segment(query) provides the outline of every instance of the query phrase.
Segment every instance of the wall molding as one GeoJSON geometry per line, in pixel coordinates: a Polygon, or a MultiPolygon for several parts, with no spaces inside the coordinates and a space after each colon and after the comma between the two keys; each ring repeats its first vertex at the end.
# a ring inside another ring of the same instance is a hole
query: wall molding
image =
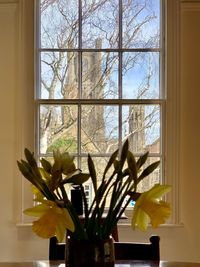
{"type": "Polygon", "coordinates": [[[181,11],[185,11],[189,12],[187,11],[194,12],[199,12],[200,10],[200,1],[182,1],[181,4],[181,11]]]}
{"type": "Polygon", "coordinates": [[[167,111],[166,118],[166,130],[165,128],[166,136],[165,140],[166,146],[166,166],[165,170],[166,182],[172,185],[172,192],[169,198],[169,202],[172,203],[173,208],[172,213],[172,224],[178,224],[180,221],[180,198],[179,194],[180,184],[180,11],[180,0],[169,0],[165,2],[167,6],[166,11],[167,11],[166,18],[166,78],[167,98],[166,107],[167,111]]]}

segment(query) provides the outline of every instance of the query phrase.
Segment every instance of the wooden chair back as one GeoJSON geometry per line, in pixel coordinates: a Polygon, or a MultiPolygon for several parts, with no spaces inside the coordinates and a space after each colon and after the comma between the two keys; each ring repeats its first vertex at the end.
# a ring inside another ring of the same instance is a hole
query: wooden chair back
{"type": "MultiPolygon", "coordinates": [[[[115,259],[118,260],[146,260],[159,261],[160,259],[160,252],[159,243],[160,239],[159,236],[151,236],[150,238],[150,242],[148,243],[142,243],[120,242],[114,242],[115,255],[115,259]]],[[[49,260],[64,260],[65,258],[65,244],[63,243],[58,243],[56,237],[52,237],[50,240],[49,247],[49,260]]]]}
{"type": "Polygon", "coordinates": [[[160,259],[160,248],[159,243],[160,239],[159,236],[151,236],[150,238],[150,242],[148,243],[141,243],[121,242],[116,242],[114,243],[115,255],[116,260],[146,260],[159,261],[160,259]]]}

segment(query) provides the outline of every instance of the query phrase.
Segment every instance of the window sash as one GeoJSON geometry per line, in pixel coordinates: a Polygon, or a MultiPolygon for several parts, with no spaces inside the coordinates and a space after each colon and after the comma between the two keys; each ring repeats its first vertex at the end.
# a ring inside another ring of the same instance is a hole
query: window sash
{"type": "MultiPolygon", "coordinates": [[[[164,23],[161,22],[160,35],[160,47],[134,48],[126,48],[122,46],[122,14],[119,14],[119,48],[82,48],[82,27],[79,28],[78,48],[67,48],[61,49],[55,48],[41,47],[40,39],[38,35],[40,35],[40,14],[38,0],[37,3],[37,13],[39,17],[36,29],[37,29],[36,62],[36,80],[37,80],[35,96],[36,118],[36,154],[39,158],[48,155],[48,153],[41,153],[40,148],[40,139],[39,110],[42,105],[75,105],[78,109],[78,127],[77,140],[78,150],[75,156],[78,156],[78,167],[80,167],[81,161],[81,157],[85,157],[86,153],[81,153],[81,109],[82,105],[115,105],[119,107],[119,131],[118,129],[119,137],[119,149],[121,148],[123,140],[122,131],[122,109],[123,105],[160,105],[160,142],[161,144],[159,153],[150,153],[149,157],[159,157],[161,160],[161,183],[163,179],[165,166],[164,153],[165,152],[163,135],[165,131],[166,111],[165,74],[164,70],[165,66],[164,57],[164,30],[164,23]],[[41,97],[41,66],[40,62],[41,54],[45,52],[74,52],[78,54],[78,87],[79,97],[76,99],[49,99],[41,97]],[[159,89],[160,87],[159,97],[154,99],[136,99],[132,98],[128,99],[123,98],[122,93],[122,71],[123,67],[122,60],[124,53],[138,53],[146,53],[150,52],[155,53],[159,53],[160,75],[160,80],[159,89]],[[114,52],[118,53],[119,62],[118,65],[118,99],[88,99],[82,98],[82,68],[83,54],[88,52],[102,52],[100,53],[114,52]]],[[[94,156],[103,157],[108,156],[112,153],[90,153],[94,156]]],[[[164,7],[163,1],[161,0],[161,21],[163,21],[164,19],[163,13],[164,7]]],[[[79,15],[79,23],[81,26],[81,9],[79,15]]],[[[142,155],[139,153],[135,153],[135,157],[142,155]]],[[[120,5],[123,3],[119,0],[120,5]]]]}

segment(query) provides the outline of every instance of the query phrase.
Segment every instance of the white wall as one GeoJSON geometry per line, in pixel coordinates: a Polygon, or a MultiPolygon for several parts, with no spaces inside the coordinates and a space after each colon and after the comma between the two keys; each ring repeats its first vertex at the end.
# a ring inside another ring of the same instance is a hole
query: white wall
{"type": "MultiPolygon", "coordinates": [[[[0,138],[0,201],[1,205],[0,226],[0,239],[1,243],[0,256],[0,261],[17,260],[48,259],[48,241],[40,239],[33,234],[30,226],[16,226],[21,220],[21,211],[24,196],[21,190],[21,178],[16,166],[16,160],[22,158],[22,151],[25,146],[31,147],[33,138],[33,121],[33,112],[31,105],[33,98],[33,37],[32,33],[33,21],[33,0],[0,0],[0,102],[0,121],[1,125],[0,138]],[[30,127],[26,127],[29,121],[30,127]]],[[[199,160],[200,142],[199,104],[200,94],[199,86],[200,54],[199,46],[200,40],[200,1],[182,1],[181,22],[181,41],[180,45],[181,53],[181,97],[180,101],[181,115],[180,144],[180,215],[183,226],[177,227],[162,227],[157,230],[142,233],[123,226],[119,227],[120,239],[129,241],[147,239],[151,233],[159,234],[161,238],[161,260],[200,261],[200,210],[199,206],[200,200],[200,175],[199,160]]]]}

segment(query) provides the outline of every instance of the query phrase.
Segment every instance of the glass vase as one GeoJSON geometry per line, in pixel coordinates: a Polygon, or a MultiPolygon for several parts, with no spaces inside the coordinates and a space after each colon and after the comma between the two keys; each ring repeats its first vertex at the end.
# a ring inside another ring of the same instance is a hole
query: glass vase
{"type": "Polygon", "coordinates": [[[115,258],[114,255],[114,247],[113,240],[114,239],[110,238],[103,240],[76,240],[71,238],[67,238],[66,243],[66,266],[69,267],[114,267],[115,258]]]}

